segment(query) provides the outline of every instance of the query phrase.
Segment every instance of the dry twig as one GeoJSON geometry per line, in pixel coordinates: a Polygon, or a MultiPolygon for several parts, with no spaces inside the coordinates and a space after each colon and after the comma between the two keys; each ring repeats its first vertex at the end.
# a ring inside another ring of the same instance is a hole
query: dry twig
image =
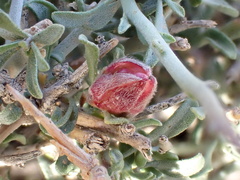
{"type": "Polygon", "coordinates": [[[151,147],[151,141],[146,137],[140,134],[135,132],[133,133],[122,133],[124,132],[128,132],[128,130],[124,130],[121,128],[129,128],[129,126],[114,125],[106,124],[104,123],[103,119],[98,118],[90,115],[83,112],[79,112],[77,123],[77,125],[93,129],[102,133],[110,137],[114,138],[118,141],[123,143],[128,144],[137,149],[149,160],[151,160],[151,153],[150,155],[151,147]]]}
{"type": "Polygon", "coordinates": [[[28,161],[29,161],[33,159],[42,154],[41,151],[37,150],[33,150],[35,151],[32,151],[24,153],[15,154],[3,156],[0,157],[0,166],[6,166],[21,165],[28,161]]]}
{"type": "Polygon", "coordinates": [[[176,34],[183,31],[188,29],[201,27],[208,28],[212,28],[216,27],[217,23],[215,21],[209,20],[187,20],[186,19],[182,20],[179,24],[175,24],[169,28],[169,32],[172,34],[176,34]]]}
{"type": "Polygon", "coordinates": [[[55,124],[40,111],[27,99],[17,91],[9,85],[6,85],[7,90],[13,95],[15,99],[21,103],[23,107],[30,115],[34,117],[36,121],[42,125],[47,131],[55,140],[59,146],[60,147],[65,149],[70,152],[67,155],[69,159],[74,160],[74,162],[81,170],[81,174],[84,179],[89,179],[89,174],[94,167],[99,165],[99,161],[96,158],[82,150],[82,149],[74,144],[71,139],[62,132],[55,124]]]}

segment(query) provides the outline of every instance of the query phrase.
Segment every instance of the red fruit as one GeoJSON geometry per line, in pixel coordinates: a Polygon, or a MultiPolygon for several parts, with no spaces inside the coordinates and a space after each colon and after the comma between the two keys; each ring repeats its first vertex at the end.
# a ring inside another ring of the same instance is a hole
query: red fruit
{"type": "Polygon", "coordinates": [[[146,106],[152,98],[156,89],[157,82],[155,77],[153,75],[150,67],[134,59],[125,57],[118,60],[112,63],[104,69],[100,76],[96,80],[89,89],[89,103],[94,106],[100,109],[105,110],[112,114],[119,116],[134,116],[143,111],[146,106]]]}

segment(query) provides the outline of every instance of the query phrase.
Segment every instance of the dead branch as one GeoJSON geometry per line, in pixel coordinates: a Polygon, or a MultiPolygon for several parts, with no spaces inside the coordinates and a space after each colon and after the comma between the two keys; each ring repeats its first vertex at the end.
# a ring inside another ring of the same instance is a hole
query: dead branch
{"type": "Polygon", "coordinates": [[[116,125],[112,125],[106,124],[104,123],[103,119],[98,118],[90,115],[83,112],[79,112],[77,121],[77,125],[93,129],[100,132],[105,134],[106,135],[115,139],[120,142],[131,145],[133,147],[138,150],[149,160],[151,159],[151,153],[150,155],[151,147],[151,141],[146,137],[140,134],[135,132],[133,133],[123,133],[124,131],[129,132],[129,130],[124,130],[121,128],[128,128],[129,126],[116,125]]]}
{"type": "Polygon", "coordinates": [[[107,149],[110,143],[110,138],[106,136],[101,133],[93,131],[90,129],[78,126],[74,128],[74,130],[68,135],[72,138],[76,140],[81,144],[83,145],[83,149],[87,152],[91,154],[96,154],[107,149]]]}
{"type": "Polygon", "coordinates": [[[179,24],[175,24],[169,28],[170,35],[171,34],[176,34],[183,31],[188,29],[201,27],[206,28],[212,28],[216,27],[217,23],[215,21],[209,20],[187,20],[186,19],[182,20],[179,24]]]}
{"type": "Polygon", "coordinates": [[[6,85],[7,90],[13,95],[16,100],[20,102],[25,110],[26,111],[27,111],[29,115],[33,116],[37,122],[41,124],[53,138],[54,138],[56,143],[62,148],[69,152],[67,155],[70,161],[70,159],[76,163],[76,161],[78,166],[81,170],[81,173],[84,178],[85,179],[89,179],[89,173],[94,167],[99,165],[99,161],[96,158],[82,150],[82,149],[74,144],[71,139],[67,136],[48,118],[38,109],[27,99],[21,94],[9,85],[6,85]]]}
{"type": "MultiPolygon", "coordinates": [[[[135,117],[134,118],[133,120],[137,120],[146,117],[148,115],[152,114],[159,111],[162,111],[172,106],[177,105],[183,102],[187,97],[188,96],[184,93],[181,93],[174,96],[156,104],[148,106],[146,109],[135,117]]],[[[208,80],[204,82],[208,85],[207,86],[214,90],[218,89],[219,88],[219,84],[216,82],[212,80],[208,80]]]]}
{"type": "Polygon", "coordinates": [[[172,106],[182,103],[187,97],[188,96],[184,93],[179,93],[181,94],[178,94],[170,98],[158,103],[147,107],[144,111],[137,115],[134,119],[139,119],[147,116],[148,115],[152,114],[159,111],[162,111],[172,106]]]}
{"type": "Polygon", "coordinates": [[[15,154],[3,156],[0,157],[0,166],[6,166],[21,165],[28,161],[29,161],[33,159],[42,154],[41,151],[37,150],[33,150],[35,151],[32,151],[24,153],[15,154]]]}

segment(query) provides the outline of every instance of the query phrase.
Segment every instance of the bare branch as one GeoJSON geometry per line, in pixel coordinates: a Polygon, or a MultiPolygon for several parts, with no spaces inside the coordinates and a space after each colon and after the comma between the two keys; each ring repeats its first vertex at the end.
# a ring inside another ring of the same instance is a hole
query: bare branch
{"type": "Polygon", "coordinates": [[[42,154],[41,151],[37,150],[36,150],[28,152],[16,154],[3,156],[0,157],[0,166],[8,166],[17,165],[21,165],[28,161],[33,159],[42,154]]]}
{"type": "MultiPolygon", "coordinates": [[[[142,118],[159,111],[162,111],[172,106],[182,103],[187,97],[188,96],[184,93],[180,93],[170,98],[156,104],[148,106],[146,109],[135,117],[134,118],[133,120],[141,119],[142,118]]],[[[204,82],[208,85],[207,86],[214,90],[215,90],[219,88],[219,84],[216,82],[212,80],[208,80],[204,82]]]]}
{"type": "Polygon", "coordinates": [[[154,113],[160,111],[162,111],[172,106],[182,103],[187,97],[188,96],[184,93],[179,93],[181,94],[178,94],[170,98],[156,104],[149,106],[141,113],[137,115],[134,119],[137,119],[142,118],[146,116],[154,113]]]}
{"type": "Polygon", "coordinates": [[[79,147],[74,144],[71,139],[67,136],[49,119],[27,99],[21,94],[9,85],[6,85],[7,90],[13,95],[16,100],[20,102],[25,110],[26,111],[27,111],[29,115],[33,116],[37,122],[41,124],[54,139],[57,144],[68,151],[69,151],[70,156],[68,158],[75,161],[75,160],[79,162],[78,164],[82,170],[81,173],[85,179],[88,179],[88,174],[90,170],[99,164],[99,161],[91,155],[87,153],[79,147]]]}
{"type": "Polygon", "coordinates": [[[96,154],[107,149],[110,143],[110,139],[109,137],[104,135],[101,133],[93,131],[90,129],[78,126],[74,128],[74,130],[68,135],[72,138],[76,140],[80,143],[83,144],[83,149],[87,152],[91,154],[96,154]]]}
{"type": "Polygon", "coordinates": [[[169,30],[171,34],[175,34],[183,31],[188,29],[201,27],[208,28],[212,28],[216,27],[217,23],[215,21],[209,20],[188,20],[184,19],[184,20],[179,23],[180,24],[175,24],[169,28],[169,30]]]}
{"type": "Polygon", "coordinates": [[[122,133],[125,132],[129,132],[129,127],[130,126],[115,125],[105,124],[103,120],[103,119],[98,118],[90,115],[83,112],[79,112],[77,123],[77,125],[93,129],[102,133],[103,133],[108,136],[114,138],[118,141],[123,143],[128,144],[137,149],[149,160],[151,159],[151,153],[150,155],[151,147],[151,141],[146,137],[136,132],[132,133],[132,129],[132,127],[130,131],[131,133],[122,133]],[[128,130],[123,130],[124,127],[128,129],[128,130]]]}

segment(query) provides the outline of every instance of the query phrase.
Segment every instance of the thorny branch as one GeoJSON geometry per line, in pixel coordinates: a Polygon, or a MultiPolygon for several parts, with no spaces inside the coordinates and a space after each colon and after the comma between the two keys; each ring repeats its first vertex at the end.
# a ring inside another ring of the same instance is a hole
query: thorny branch
{"type": "MultiPolygon", "coordinates": [[[[83,78],[87,75],[88,71],[88,67],[86,61],[83,64],[72,73],[66,73],[64,77],[63,75],[59,80],[49,87],[45,88],[43,91],[44,96],[42,100],[42,109],[40,110],[46,111],[50,111],[51,113],[51,108],[53,103],[56,99],[62,95],[66,94],[72,90],[80,88],[82,83],[83,78]]],[[[99,44],[100,52],[100,59],[103,57],[112,49],[118,44],[118,40],[116,38],[110,39],[112,40],[102,42],[99,44]]]]}
{"type": "Polygon", "coordinates": [[[202,27],[207,28],[211,28],[216,27],[217,23],[215,21],[209,20],[189,20],[183,19],[179,24],[175,24],[169,28],[170,35],[171,34],[176,34],[183,31],[188,29],[202,27]]]}
{"type": "Polygon", "coordinates": [[[84,179],[89,179],[89,174],[94,167],[99,165],[99,161],[96,158],[82,150],[82,149],[74,144],[73,144],[72,140],[61,131],[56,125],[39,110],[27,99],[21,94],[9,85],[6,85],[7,90],[13,95],[15,99],[21,103],[23,107],[29,114],[30,115],[34,117],[36,121],[42,125],[47,131],[55,140],[56,143],[60,145],[61,148],[66,149],[70,152],[67,154],[69,159],[74,159],[74,163],[77,163],[78,166],[81,170],[81,174],[84,179]]]}

